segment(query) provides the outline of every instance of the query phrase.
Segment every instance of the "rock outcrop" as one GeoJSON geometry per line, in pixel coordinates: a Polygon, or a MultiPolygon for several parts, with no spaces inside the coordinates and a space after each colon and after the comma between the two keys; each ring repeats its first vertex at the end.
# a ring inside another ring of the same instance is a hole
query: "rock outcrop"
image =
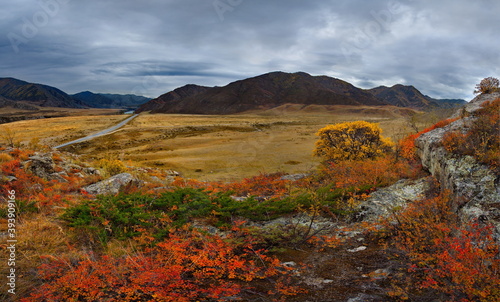
{"type": "Polygon", "coordinates": [[[139,181],[135,177],[128,173],[121,173],[99,182],[88,186],[83,188],[83,190],[90,194],[94,195],[98,195],[117,194],[124,191],[125,188],[135,185],[139,185],[139,181]]]}
{"type": "MultiPolygon", "coordinates": [[[[483,221],[487,220],[496,225],[498,234],[500,234],[500,176],[495,174],[494,171],[471,156],[458,155],[447,152],[441,143],[444,135],[451,131],[467,131],[468,126],[475,117],[469,116],[458,120],[444,127],[433,130],[420,136],[415,142],[417,149],[417,153],[421,159],[423,168],[429,171],[439,182],[442,190],[448,190],[454,197],[455,209],[463,221],[469,221],[478,218],[483,221]]],[[[477,97],[454,115],[470,115],[480,108],[481,103],[493,100],[500,97],[499,93],[481,95],[477,97]]]]}
{"type": "Polygon", "coordinates": [[[403,179],[388,187],[380,189],[371,194],[370,198],[361,205],[359,214],[357,214],[357,219],[367,221],[376,221],[382,218],[386,218],[400,209],[406,207],[407,203],[424,198],[426,194],[432,187],[432,181],[429,177],[416,180],[403,179]]]}

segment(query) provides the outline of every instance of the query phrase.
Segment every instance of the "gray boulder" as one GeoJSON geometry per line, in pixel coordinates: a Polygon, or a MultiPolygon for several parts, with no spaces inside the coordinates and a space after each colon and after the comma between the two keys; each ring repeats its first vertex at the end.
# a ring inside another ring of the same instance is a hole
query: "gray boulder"
{"type": "Polygon", "coordinates": [[[113,195],[125,191],[123,190],[129,186],[136,185],[140,185],[141,181],[137,180],[135,177],[128,173],[121,173],[99,182],[88,186],[83,188],[83,190],[90,194],[95,195],[113,195]]]}
{"type": "Polygon", "coordinates": [[[27,168],[32,174],[41,178],[47,179],[51,179],[50,175],[55,173],[54,166],[55,168],[55,164],[52,158],[52,153],[43,154],[31,156],[25,164],[27,168]]]}
{"type": "Polygon", "coordinates": [[[380,189],[372,193],[370,197],[360,205],[361,212],[357,216],[358,219],[369,221],[376,221],[382,218],[386,218],[388,217],[397,211],[405,208],[409,202],[415,201],[424,198],[426,193],[430,190],[432,181],[429,177],[416,180],[407,180],[403,179],[388,187],[380,189]]]}

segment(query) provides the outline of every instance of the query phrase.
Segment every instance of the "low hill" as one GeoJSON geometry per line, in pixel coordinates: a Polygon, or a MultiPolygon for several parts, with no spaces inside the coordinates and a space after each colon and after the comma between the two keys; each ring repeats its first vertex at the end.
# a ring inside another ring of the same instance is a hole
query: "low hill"
{"type": "Polygon", "coordinates": [[[129,94],[126,95],[114,94],[94,93],[89,91],[85,91],[70,96],[94,108],[136,108],[150,100],[150,98],[129,94]]]}
{"type": "Polygon", "coordinates": [[[323,105],[388,105],[368,92],[358,88],[344,81],[326,76],[312,76],[303,72],[294,73],[272,72],[263,75],[234,82],[222,87],[214,87],[210,88],[196,85],[188,85],[177,89],[152,100],[139,108],[137,112],[148,111],[155,113],[217,114],[232,114],[251,110],[270,109],[286,104],[323,105]]]}
{"type": "Polygon", "coordinates": [[[182,100],[205,92],[212,87],[208,87],[191,84],[187,84],[189,85],[182,86],[155,99],[153,99],[139,107],[139,108],[136,112],[150,111],[155,112],[160,112],[164,105],[182,100]]]}
{"type": "Polygon", "coordinates": [[[445,99],[441,100],[432,98],[423,94],[413,86],[409,86],[398,84],[391,87],[382,86],[367,90],[369,92],[381,100],[394,106],[428,110],[429,109],[458,107],[466,104],[466,101],[458,99],[445,99]]]}
{"type": "Polygon", "coordinates": [[[8,100],[17,102],[19,101],[23,101],[29,104],[44,107],[83,108],[87,107],[86,104],[74,99],[64,92],[56,88],[50,86],[39,84],[30,83],[12,78],[0,78],[0,96],[1,96],[8,100]]]}

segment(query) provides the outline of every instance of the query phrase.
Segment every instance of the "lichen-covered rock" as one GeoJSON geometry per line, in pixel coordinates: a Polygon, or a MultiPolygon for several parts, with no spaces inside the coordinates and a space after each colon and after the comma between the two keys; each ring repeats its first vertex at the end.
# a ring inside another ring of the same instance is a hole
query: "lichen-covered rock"
{"type": "MultiPolygon", "coordinates": [[[[500,234],[500,215],[500,176],[495,173],[485,165],[480,163],[474,157],[453,154],[446,151],[441,142],[445,134],[452,131],[467,131],[468,125],[474,117],[468,117],[456,121],[444,127],[433,130],[420,136],[415,142],[417,149],[417,153],[421,159],[423,167],[431,173],[439,182],[442,189],[447,190],[454,196],[454,208],[458,213],[463,221],[469,221],[473,219],[481,217],[495,224],[500,234]]],[[[474,99],[470,104],[466,106],[466,111],[472,113],[479,108],[482,103],[495,99],[500,97],[499,92],[494,94],[482,95],[474,99]]]]}
{"type": "Polygon", "coordinates": [[[461,116],[465,116],[476,111],[476,110],[480,109],[482,104],[487,101],[492,101],[498,98],[500,98],[500,93],[498,92],[493,92],[495,93],[487,94],[482,94],[478,96],[471,101],[463,107],[457,110],[452,116],[452,118],[461,117],[461,116]]]}
{"type": "Polygon", "coordinates": [[[50,179],[50,175],[55,172],[54,168],[55,164],[50,153],[46,154],[43,154],[31,156],[25,164],[28,170],[34,175],[44,179],[50,179]]]}
{"type": "Polygon", "coordinates": [[[358,219],[369,221],[375,221],[383,217],[388,217],[396,211],[405,208],[409,202],[422,199],[432,186],[432,181],[429,177],[416,180],[401,180],[394,184],[388,187],[380,189],[372,193],[368,199],[362,203],[360,207],[361,211],[358,215],[358,219]]]}
{"type": "Polygon", "coordinates": [[[90,194],[95,195],[108,195],[113,194],[111,195],[117,194],[123,191],[126,187],[134,185],[140,185],[141,182],[134,177],[128,173],[121,173],[99,182],[88,186],[83,188],[83,190],[90,194]]]}

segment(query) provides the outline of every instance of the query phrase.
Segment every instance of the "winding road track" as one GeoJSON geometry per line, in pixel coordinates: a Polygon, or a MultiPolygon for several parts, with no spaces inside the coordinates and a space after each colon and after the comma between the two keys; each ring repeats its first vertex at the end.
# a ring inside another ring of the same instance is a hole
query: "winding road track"
{"type": "Polygon", "coordinates": [[[103,130],[99,132],[79,139],[65,143],[55,147],[53,148],[56,149],[61,148],[66,146],[85,141],[93,139],[101,136],[106,135],[118,129],[126,124],[139,115],[135,114],[122,121],[116,125],[107,129],[103,130]]]}

